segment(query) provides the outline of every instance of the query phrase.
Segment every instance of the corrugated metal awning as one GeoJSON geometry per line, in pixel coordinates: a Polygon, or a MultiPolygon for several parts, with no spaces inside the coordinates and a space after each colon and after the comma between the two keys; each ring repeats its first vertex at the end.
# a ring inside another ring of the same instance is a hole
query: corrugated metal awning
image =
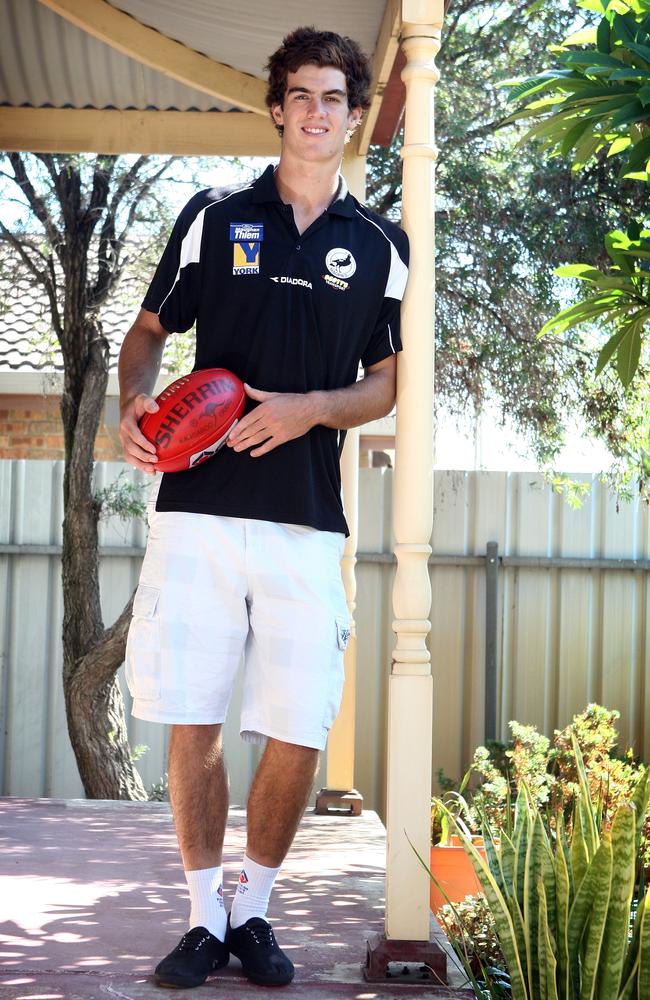
{"type": "MultiPolygon", "coordinates": [[[[230,110],[234,107],[179,82],[119,52],[48,9],[37,0],[0,0],[2,31],[0,35],[0,104],[13,107],[34,107],[200,111],[230,110]]],[[[374,53],[385,5],[377,0],[358,0],[354,4],[341,0],[332,0],[325,9],[314,6],[306,19],[304,2],[298,0],[242,0],[234,6],[224,0],[186,0],[181,4],[173,0],[115,0],[110,4],[166,36],[211,59],[263,79],[266,60],[287,32],[306,20],[357,39],[368,54],[374,53]]]]}

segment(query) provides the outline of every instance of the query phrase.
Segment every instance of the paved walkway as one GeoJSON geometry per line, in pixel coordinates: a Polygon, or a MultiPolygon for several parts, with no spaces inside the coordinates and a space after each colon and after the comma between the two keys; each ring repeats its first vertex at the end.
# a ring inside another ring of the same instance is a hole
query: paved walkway
{"type": "MultiPolygon", "coordinates": [[[[0,996],[5,1000],[134,1000],[170,996],[152,983],[151,966],[175,945],[186,927],[188,897],[167,804],[2,798],[0,802],[0,996]]],[[[366,811],[362,817],[305,817],[273,893],[270,913],[278,938],[296,965],[295,982],[276,994],[291,1000],[349,998],[365,1000],[474,996],[472,992],[435,988],[430,984],[366,983],[361,972],[369,933],[383,930],[383,891],[385,831],[376,814],[366,811]]],[[[204,1000],[217,990],[225,1000],[263,997],[268,991],[243,979],[236,958],[200,988],[170,994],[204,1000]]],[[[241,810],[231,810],[224,863],[226,905],[238,876],[245,841],[245,819],[241,810]]],[[[463,982],[463,977],[450,975],[450,983],[463,982]]]]}

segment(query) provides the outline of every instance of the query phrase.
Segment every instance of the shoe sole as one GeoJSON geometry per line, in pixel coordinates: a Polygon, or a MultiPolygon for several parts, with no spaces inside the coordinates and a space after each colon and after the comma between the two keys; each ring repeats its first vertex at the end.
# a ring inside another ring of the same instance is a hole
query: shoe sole
{"type": "Polygon", "coordinates": [[[206,976],[196,978],[191,980],[187,977],[175,980],[169,976],[165,976],[154,973],[154,981],[156,985],[163,988],[178,989],[187,989],[197,987],[203,985],[206,981],[209,975],[227,966],[229,962],[229,957],[227,960],[217,963],[213,968],[206,976]]]}
{"type": "Polygon", "coordinates": [[[289,977],[285,977],[281,979],[273,978],[268,978],[250,971],[243,965],[242,961],[234,951],[230,953],[238,959],[242,965],[241,970],[244,976],[250,981],[257,985],[268,986],[283,986],[291,983],[295,975],[295,968],[289,977]]]}
{"type": "Polygon", "coordinates": [[[293,974],[290,978],[285,978],[281,980],[270,980],[247,973],[242,967],[244,974],[249,981],[257,985],[272,987],[279,987],[290,984],[294,978],[293,974]]]}

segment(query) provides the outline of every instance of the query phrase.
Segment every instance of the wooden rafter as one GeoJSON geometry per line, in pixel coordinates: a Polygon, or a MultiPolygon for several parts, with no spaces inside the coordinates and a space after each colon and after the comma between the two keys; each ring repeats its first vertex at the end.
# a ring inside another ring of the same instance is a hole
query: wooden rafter
{"type": "Polygon", "coordinates": [[[266,83],[260,79],[213,60],[147,26],[103,0],[39,0],[43,5],[94,37],[131,58],[189,86],[242,109],[263,115],[269,113],[265,103],[266,83]]]}
{"type": "Polygon", "coordinates": [[[90,151],[114,154],[134,152],[156,154],[234,156],[273,156],[279,152],[279,140],[270,120],[248,113],[191,112],[119,110],[9,108],[3,106],[0,110],[0,149],[11,151],[56,152],[60,153],[90,151]]]}
{"type": "Polygon", "coordinates": [[[381,107],[384,90],[389,79],[399,46],[399,34],[401,21],[399,0],[386,0],[384,14],[372,62],[373,68],[373,78],[371,106],[365,114],[359,133],[359,151],[362,155],[367,153],[381,107]]]}

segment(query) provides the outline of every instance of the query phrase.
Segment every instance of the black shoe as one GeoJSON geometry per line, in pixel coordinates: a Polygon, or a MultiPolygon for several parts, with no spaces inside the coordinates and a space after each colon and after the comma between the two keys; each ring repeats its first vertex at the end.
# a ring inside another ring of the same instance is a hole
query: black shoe
{"type": "Polygon", "coordinates": [[[227,946],[203,926],[193,928],[186,933],[174,950],[167,955],[157,966],[154,973],[156,985],[173,988],[188,988],[202,985],[210,972],[228,965],[229,953],[227,946]]]}
{"type": "Polygon", "coordinates": [[[256,984],[268,986],[278,986],[285,985],[292,981],[295,971],[293,964],[277,944],[272,927],[267,921],[259,917],[251,917],[242,926],[232,929],[229,915],[226,936],[226,945],[229,951],[241,961],[243,971],[247,978],[256,984]]]}

